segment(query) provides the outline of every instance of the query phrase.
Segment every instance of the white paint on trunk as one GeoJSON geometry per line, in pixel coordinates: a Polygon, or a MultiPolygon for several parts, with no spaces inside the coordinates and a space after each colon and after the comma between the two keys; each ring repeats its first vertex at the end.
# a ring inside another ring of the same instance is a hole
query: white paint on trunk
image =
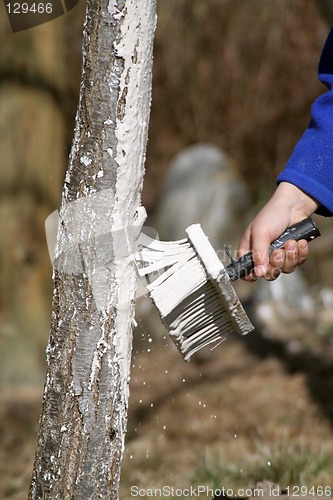
{"type": "MultiPolygon", "coordinates": [[[[120,117],[118,113],[115,132],[117,140],[116,160],[119,165],[116,188],[115,207],[113,217],[113,233],[122,228],[130,228],[125,233],[126,243],[130,249],[134,249],[133,235],[131,229],[142,187],[142,174],[144,167],[149,112],[151,99],[151,73],[152,49],[150,42],[153,38],[156,22],[156,15],[149,2],[139,2],[132,0],[127,3],[124,11],[120,41],[115,47],[117,55],[123,59],[124,64],[119,91],[120,100],[119,105],[124,107],[120,117]]],[[[115,340],[116,354],[120,362],[125,394],[128,396],[128,382],[130,371],[130,349],[133,312],[133,305],[136,289],[136,275],[133,271],[133,258],[115,259],[116,263],[115,270],[118,287],[118,313],[116,317],[116,333],[115,340]]]]}
{"type": "Polygon", "coordinates": [[[82,163],[87,167],[92,163],[92,159],[87,157],[88,156],[82,156],[80,159],[81,163],[82,163]]]}
{"type": "Polygon", "coordinates": [[[94,353],[92,364],[91,366],[90,381],[88,388],[90,390],[91,390],[97,378],[101,368],[101,362],[102,358],[106,352],[110,349],[110,345],[104,340],[104,335],[103,335],[97,344],[96,349],[94,353]]]}

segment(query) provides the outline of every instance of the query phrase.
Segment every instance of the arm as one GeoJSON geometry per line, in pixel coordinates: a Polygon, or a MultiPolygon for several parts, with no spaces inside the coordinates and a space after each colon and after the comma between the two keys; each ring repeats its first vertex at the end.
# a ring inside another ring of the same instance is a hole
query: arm
{"type": "Polygon", "coordinates": [[[277,179],[277,183],[286,182],[293,184],[318,201],[319,205],[317,212],[322,215],[329,216],[333,214],[333,28],[332,28],[325,43],[321,56],[318,71],[319,80],[327,87],[328,91],[318,97],[312,105],[310,124],[296,145],[284,169],[277,179]]]}

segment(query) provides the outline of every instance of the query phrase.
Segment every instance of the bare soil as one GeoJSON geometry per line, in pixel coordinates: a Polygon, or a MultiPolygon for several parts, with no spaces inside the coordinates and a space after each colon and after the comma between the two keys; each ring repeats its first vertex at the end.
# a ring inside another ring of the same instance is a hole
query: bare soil
{"type": "MultiPolygon", "coordinates": [[[[160,497],[194,498],[199,487],[211,488],[200,495],[201,499],[212,498],[211,491],[224,491],[225,495],[215,498],[228,498],[227,490],[240,498],[250,498],[250,490],[258,495],[260,485],[264,485],[262,498],[273,498],[272,491],[279,492],[281,498],[287,498],[294,485],[303,486],[301,498],[322,498],[333,489],[333,359],[330,345],[315,339],[310,347],[296,352],[290,350],[284,340],[264,337],[257,330],[245,338],[230,338],[214,351],[207,350],[189,363],[185,363],[171,342],[165,338],[146,338],[139,329],[134,343],[128,430],[121,482],[121,499],[160,497]]],[[[41,389],[31,390],[8,387],[1,391],[0,399],[0,498],[18,500],[26,499],[31,474],[41,401],[41,389]]],[[[305,324],[303,333],[312,337],[305,324]]]]}

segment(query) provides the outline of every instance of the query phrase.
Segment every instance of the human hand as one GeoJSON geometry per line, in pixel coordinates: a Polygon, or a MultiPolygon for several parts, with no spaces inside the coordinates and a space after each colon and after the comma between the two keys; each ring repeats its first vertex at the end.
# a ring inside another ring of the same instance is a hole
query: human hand
{"type": "Polygon", "coordinates": [[[296,267],[304,262],[308,255],[308,244],[305,239],[298,242],[294,240],[289,240],[285,245],[283,249],[277,249],[269,256],[269,247],[271,242],[284,232],[287,227],[300,221],[313,214],[319,205],[315,200],[295,186],[286,182],[282,182],[278,187],[272,197],[247,228],[240,242],[238,253],[239,257],[250,251],[252,252],[255,268],[253,272],[245,278],[248,281],[253,281],[263,276],[266,280],[273,280],[277,278],[281,272],[288,273],[293,272],[296,267]]]}

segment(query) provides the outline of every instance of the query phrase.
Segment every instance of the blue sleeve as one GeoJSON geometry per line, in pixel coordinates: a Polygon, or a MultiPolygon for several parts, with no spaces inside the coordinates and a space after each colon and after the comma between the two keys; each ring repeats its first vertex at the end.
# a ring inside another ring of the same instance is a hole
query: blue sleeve
{"type": "Polygon", "coordinates": [[[308,127],[296,146],[284,169],[277,179],[278,183],[285,181],[295,185],[318,201],[321,205],[317,212],[322,215],[333,216],[333,28],[332,28],[324,45],[319,64],[319,80],[328,87],[328,91],[315,100],[311,109],[311,119],[308,127]]]}

